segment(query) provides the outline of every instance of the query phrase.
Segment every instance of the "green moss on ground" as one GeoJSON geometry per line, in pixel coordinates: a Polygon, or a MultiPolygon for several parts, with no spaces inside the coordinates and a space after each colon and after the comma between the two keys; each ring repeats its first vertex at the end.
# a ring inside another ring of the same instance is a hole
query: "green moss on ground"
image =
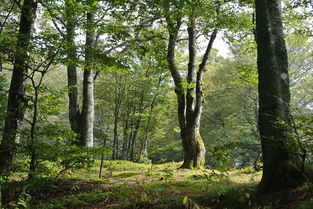
{"type": "Polygon", "coordinates": [[[294,197],[302,196],[306,192],[312,194],[310,187],[302,188],[293,195],[279,194],[275,197],[261,198],[257,198],[254,192],[257,184],[261,177],[262,172],[254,172],[250,168],[239,170],[232,170],[226,173],[221,173],[209,169],[201,170],[178,169],[181,163],[169,163],[157,165],[149,165],[136,163],[125,161],[106,161],[104,164],[102,179],[98,177],[99,162],[97,162],[89,168],[80,170],[73,174],[66,174],[58,180],[44,185],[45,189],[43,194],[36,194],[31,203],[29,208],[40,208],[44,209],[61,208],[73,208],[77,209],[102,208],[186,208],[183,203],[189,204],[189,209],[192,205],[201,208],[226,208],[231,209],[268,208],[277,208],[275,201],[280,200],[283,207],[290,208],[312,208],[313,203],[311,198],[303,198],[300,200],[294,197]]]}

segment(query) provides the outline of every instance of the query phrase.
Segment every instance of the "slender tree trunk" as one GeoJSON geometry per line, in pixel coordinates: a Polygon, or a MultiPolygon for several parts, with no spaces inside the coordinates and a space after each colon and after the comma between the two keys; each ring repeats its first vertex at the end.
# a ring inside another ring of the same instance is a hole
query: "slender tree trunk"
{"type": "Polygon", "coordinates": [[[85,60],[85,64],[83,84],[83,101],[81,117],[81,129],[80,142],[82,146],[93,147],[93,134],[94,112],[94,83],[93,60],[93,55],[95,43],[94,15],[92,11],[88,11],[87,14],[87,22],[86,39],[85,60]]]}
{"type": "Polygon", "coordinates": [[[34,89],[33,111],[33,115],[31,124],[30,141],[31,139],[30,143],[31,149],[30,147],[31,154],[30,169],[29,178],[33,177],[33,173],[35,172],[37,165],[37,155],[35,145],[34,147],[36,140],[36,132],[38,120],[39,110],[39,93],[40,93],[39,89],[43,81],[43,79],[52,63],[54,59],[54,56],[49,62],[49,63],[46,67],[46,69],[41,71],[40,74],[41,72],[40,78],[37,84],[36,85],[35,76],[36,72],[32,72],[32,76],[29,77],[31,81],[33,89],[34,89]]]}
{"type": "Polygon", "coordinates": [[[31,127],[31,153],[30,170],[29,177],[33,177],[32,172],[35,172],[37,159],[36,152],[34,145],[36,134],[36,130],[38,118],[38,111],[39,93],[39,86],[36,86],[33,79],[32,79],[34,91],[35,92],[34,99],[34,109],[32,122],[31,127]]]}
{"type": "Polygon", "coordinates": [[[117,160],[118,150],[118,128],[117,130],[118,126],[118,112],[117,114],[115,110],[114,119],[114,123],[113,138],[113,143],[112,156],[112,160],[117,160]]]}
{"type": "Polygon", "coordinates": [[[287,53],[283,35],[283,28],[281,19],[280,0],[256,0],[256,30],[258,58],[257,64],[258,64],[259,83],[258,87],[259,91],[259,126],[263,156],[263,176],[258,188],[259,193],[267,193],[274,192],[298,186],[302,183],[303,177],[301,154],[299,143],[285,132],[290,132],[291,123],[289,109],[290,96],[287,53]],[[279,121],[283,122],[284,124],[277,123],[279,121]]]}
{"type": "MultiPolygon", "coordinates": [[[[126,159],[127,157],[127,152],[128,142],[128,138],[129,122],[129,112],[131,111],[127,111],[127,115],[124,122],[123,129],[123,138],[122,153],[122,159],[126,159]]],[[[129,107],[128,109],[130,109],[129,107]]]]}
{"type": "Polygon", "coordinates": [[[135,160],[135,155],[136,151],[135,147],[137,139],[137,135],[139,130],[142,117],[141,115],[143,112],[144,93],[146,91],[142,90],[141,93],[140,97],[140,101],[138,111],[139,114],[137,119],[135,123],[135,128],[133,132],[131,143],[131,149],[130,156],[130,160],[133,161],[135,160]]]}
{"type": "Polygon", "coordinates": [[[135,148],[137,136],[140,124],[140,119],[137,119],[137,120],[135,124],[135,128],[132,134],[131,140],[130,159],[129,157],[130,161],[135,161],[135,156],[136,148],[135,148]]]}
{"type": "MultiPolygon", "coordinates": [[[[99,178],[102,178],[102,172],[104,160],[104,157],[105,153],[102,153],[101,158],[99,172],[99,178]]],[[[103,142],[103,148],[107,147],[106,146],[107,139],[105,137],[105,140],[103,142]]]]}
{"type": "Polygon", "coordinates": [[[3,136],[0,147],[0,173],[11,170],[9,169],[14,159],[17,150],[16,146],[19,142],[19,136],[21,124],[24,116],[24,112],[26,101],[24,97],[25,91],[25,82],[28,66],[27,67],[28,54],[29,46],[31,38],[31,32],[36,15],[37,3],[35,0],[24,0],[24,3],[21,9],[21,13],[18,37],[16,48],[18,49],[15,53],[15,59],[12,77],[10,87],[8,99],[7,109],[4,128],[3,132],[3,136]]]}
{"type": "Polygon", "coordinates": [[[66,45],[67,61],[67,67],[68,87],[69,109],[69,118],[71,129],[74,132],[79,136],[81,131],[80,130],[80,110],[78,98],[78,94],[77,71],[77,58],[76,45],[74,40],[75,38],[75,18],[73,14],[73,4],[66,2],[66,39],[67,47],[66,45]]]}
{"type": "Polygon", "coordinates": [[[126,155],[128,160],[130,160],[130,156],[131,150],[132,142],[134,131],[135,122],[134,120],[134,116],[136,112],[136,108],[134,105],[132,112],[132,116],[129,123],[130,123],[130,133],[128,139],[128,145],[126,151],[126,155]]]}
{"type": "Polygon", "coordinates": [[[129,135],[128,140],[128,144],[126,152],[126,156],[128,157],[126,157],[129,161],[130,159],[130,155],[132,143],[133,136],[132,138],[133,134],[133,129],[129,135]]]}

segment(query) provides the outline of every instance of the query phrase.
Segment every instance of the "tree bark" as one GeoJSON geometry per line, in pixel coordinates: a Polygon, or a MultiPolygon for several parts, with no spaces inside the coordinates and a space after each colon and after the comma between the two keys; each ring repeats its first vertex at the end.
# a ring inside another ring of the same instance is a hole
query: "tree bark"
{"type": "Polygon", "coordinates": [[[114,114],[114,124],[113,135],[113,139],[112,156],[112,160],[117,160],[118,154],[118,126],[119,120],[118,116],[119,118],[119,114],[115,109],[114,114]]]}
{"type": "Polygon", "coordinates": [[[25,0],[23,5],[21,9],[21,14],[19,27],[18,38],[16,48],[18,49],[15,53],[15,59],[11,81],[8,99],[7,109],[4,128],[3,132],[3,136],[0,147],[0,172],[10,171],[10,167],[14,159],[19,141],[19,136],[21,124],[23,120],[26,101],[24,97],[25,93],[25,84],[26,76],[28,68],[27,63],[28,57],[28,53],[31,37],[31,33],[36,15],[37,3],[35,0],[25,0]]]}
{"type": "Polygon", "coordinates": [[[189,59],[187,77],[187,85],[186,94],[181,82],[183,81],[175,62],[175,47],[179,29],[182,21],[178,18],[175,25],[170,19],[167,19],[169,34],[169,39],[167,59],[174,82],[175,86],[175,92],[177,96],[178,108],[178,116],[181,133],[182,142],[184,153],[184,161],[181,168],[195,169],[202,168],[205,163],[205,147],[199,131],[200,125],[200,120],[202,112],[203,100],[202,79],[208,59],[210,53],[218,30],[213,31],[208,45],[197,72],[196,69],[196,60],[197,56],[196,37],[196,21],[194,17],[191,17],[187,30],[188,31],[189,45],[189,59]]]}
{"type": "Polygon", "coordinates": [[[128,133],[129,129],[129,125],[130,121],[129,117],[131,109],[129,103],[127,106],[127,110],[125,115],[123,127],[123,141],[122,150],[122,154],[121,158],[124,160],[127,159],[127,154],[128,156],[127,149],[130,142],[129,141],[128,133]]]}
{"type": "Polygon", "coordinates": [[[75,18],[73,14],[73,5],[66,1],[66,18],[67,22],[66,23],[66,39],[67,47],[66,45],[67,61],[67,65],[68,87],[69,109],[69,118],[71,129],[74,132],[79,136],[80,134],[80,110],[78,98],[78,94],[77,71],[77,54],[75,40],[74,42],[75,36],[75,18]]]}
{"type": "Polygon", "coordinates": [[[33,117],[31,125],[31,130],[30,137],[31,141],[30,143],[31,147],[30,149],[31,153],[30,170],[29,177],[30,179],[33,175],[33,171],[34,173],[36,169],[37,158],[36,151],[34,147],[34,145],[36,138],[36,131],[38,119],[39,92],[39,88],[41,84],[43,77],[43,75],[42,74],[39,85],[36,85],[34,79],[34,77],[32,77],[32,80],[31,80],[34,91],[34,99],[33,104],[33,117]]]}
{"type": "MultiPolygon", "coordinates": [[[[130,157],[130,161],[135,161],[136,148],[135,147],[137,139],[137,135],[139,130],[142,118],[141,114],[143,113],[143,109],[144,97],[145,90],[142,90],[141,93],[140,97],[140,101],[139,105],[138,110],[139,115],[138,115],[136,120],[134,124],[134,129],[131,136],[131,144],[130,157]]],[[[134,114],[136,112],[135,110],[134,114]]]]}
{"type": "Polygon", "coordinates": [[[85,61],[85,65],[83,83],[83,101],[81,117],[81,129],[80,142],[82,146],[93,147],[93,133],[94,111],[94,83],[93,60],[93,55],[95,43],[94,15],[92,11],[87,12],[87,23],[86,38],[85,61]]]}
{"type": "Polygon", "coordinates": [[[263,174],[262,179],[258,187],[259,194],[274,192],[295,187],[301,185],[303,178],[302,169],[301,151],[298,142],[285,132],[290,132],[291,123],[289,109],[290,97],[289,82],[287,53],[283,35],[283,28],[281,19],[280,0],[256,0],[256,34],[258,57],[257,63],[258,67],[259,81],[258,87],[259,95],[259,121],[258,119],[261,140],[263,157],[263,174]]]}
{"type": "MultiPolygon", "coordinates": [[[[98,174],[99,178],[102,178],[102,172],[104,160],[105,154],[106,153],[102,153],[100,163],[99,172],[99,176],[98,174]]],[[[106,146],[107,139],[105,138],[103,142],[103,148],[107,147],[106,146]]]]}

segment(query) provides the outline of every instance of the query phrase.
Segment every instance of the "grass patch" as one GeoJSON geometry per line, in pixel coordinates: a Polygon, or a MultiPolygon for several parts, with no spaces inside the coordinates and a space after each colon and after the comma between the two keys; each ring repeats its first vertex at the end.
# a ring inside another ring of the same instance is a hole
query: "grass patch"
{"type": "Polygon", "coordinates": [[[62,209],[79,207],[83,206],[87,206],[97,201],[103,200],[104,199],[112,194],[111,192],[107,192],[95,191],[96,192],[87,193],[83,193],[55,198],[50,200],[45,203],[38,203],[37,206],[33,207],[35,209],[62,209]]]}
{"type": "MultiPolygon", "coordinates": [[[[219,176],[219,172],[208,169],[202,170],[177,169],[181,163],[169,163],[157,165],[148,165],[125,161],[104,161],[103,178],[98,178],[99,161],[96,161],[92,167],[87,169],[82,169],[67,179],[61,179],[50,187],[46,185],[46,193],[52,192],[40,201],[39,200],[36,208],[99,208],[178,208],[185,208],[183,201],[186,197],[190,204],[194,204],[202,208],[223,208],[238,209],[261,208],[270,208],[270,205],[275,206],[274,203],[277,198],[283,198],[284,194],[274,199],[269,198],[262,200],[256,197],[254,192],[257,184],[261,176],[261,172],[254,172],[249,168],[241,170],[231,170],[225,175],[219,176]],[[214,177],[210,179],[206,178],[212,174],[214,177]]],[[[306,198],[305,201],[297,199],[293,203],[294,208],[304,209],[309,208],[313,208],[313,199],[306,198]]],[[[291,196],[298,196],[296,195],[290,195],[290,197],[286,197],[283,204],[287,203],[291,196]]],[[[303,195],[306,191],[304,188],[303,191],[297,191],[303,195]]],[[[41,199],[39,194],[36,199],[41,199]]]]}
{"type": "Polygon", "coordinates": [[[129,172],[125,172],[119,173],[115,175],[114,176],[114,177],[121,178],[128,178],[133,177],[140,174],[140,173],[128,171],[129,172]]]}
{"type": "Polygon", "coordinates": [[[296,205],[295,209],[312,209],[313,207],[313,198],[312,198],[309,200],[305,201],[301,203],[297,206],[296,205]]]}

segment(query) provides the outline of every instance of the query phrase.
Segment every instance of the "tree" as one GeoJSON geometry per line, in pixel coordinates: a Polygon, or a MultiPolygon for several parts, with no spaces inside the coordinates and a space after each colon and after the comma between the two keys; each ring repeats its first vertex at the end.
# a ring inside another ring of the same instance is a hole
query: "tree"
{"type": "Polygon", "coordinates": [[[94,57],[95,43],[96,39],[95,34],[94,5],[94,0],[89,0],[88,3],[87,19],[86,28],[86,34],[85,57],[85,61],[83,83],[83,100],[81,116],[81,122],[80,126],[81,130],[80,139],[80,144],[89,147],[93,147],[93,134],[94,112],[94,57]]]}
{"type": "Polygon", "coordinates": [[[16,46],[16,50],[14,56],[14,65],[9,92],[7,108],[4,127],[3,136],[0,147],[0,170],[1,172],[10,170],[11,163],[13,162],[17,147],[16,145],[19,143],[19,135],[21,124],[23,120],[26,101],[24,97],[25,91],[25,83],[28,66],[28,52],[31,39],[31,34],[36,14],[37,5],[37,1],[33,0],[25,0],[22,6],[21,11],[21,15],[19,24],[19,28],[16,46]]]}
{"type": "Polygon", "coordinates": [[[303,159],[301,159],[301,150],[297,141],[288,135],[291,125],[290,111],[289,109],[290,97],[288,67],[287,53],[283,35],[283,27],[281,17],[280,0],[255,0],[256,12],[256,35],[258,58],[257,62],[259,79],[258,89],[259,93],[259,126],[263,157],[263,176],[258,188],[258,193],[268,193],[295,187],[301,185],[303,178],[303,159]]]}
{"type": "Polygon", "coordinates": [[[75,36],[76,22],[74,10],[77,5],[72,1],[65,1],[65,14],[66,18],[65,19],[66,23],[65,24],[66,32],[65,37],[66,35],[66,43],[67,65],[68,88],[69,108],[69,119],[71,128],[79,137],[80,133],[80,120],[81,114],[78,97],[78,93],[77,70],[77,52],[75,40],[75,36]]]}
{"type": "MultiPolygon", "coordinates": [[[[206,70],[206,65],[215,39],[217,34],[217,30],[216,25],[213,24],[213,28],[211,33],[210,38],[201,62],[197,71],[197,30],[196,25],[199,12],[199,8],[193,5],[190,7],[191,11],[188,18],[187,29],[188,35],[189,59],[186,83],[184,86],[184,81],[175,60],[175,49],[178,38],[178,34],[182,24],[182,15],[178,13],[176,18],[174,18],[169,15],[173,12],[171,7],[178,7],[181,5],[177,5],[168,3],[165,7],[166,13],[166,20],[169,34],[167,56],[168,65],[175,84],[175,92],[177,96],[178,116],[184,153],[184,161],[181,168],[203,168],[205,161],[205,147],[199,131],[203,104],[203,96],[202,81],[203,75],[206,70]]],[[[215,13],[215,9],[218,11],[218,4],[211,12],[215,13]]]]}

